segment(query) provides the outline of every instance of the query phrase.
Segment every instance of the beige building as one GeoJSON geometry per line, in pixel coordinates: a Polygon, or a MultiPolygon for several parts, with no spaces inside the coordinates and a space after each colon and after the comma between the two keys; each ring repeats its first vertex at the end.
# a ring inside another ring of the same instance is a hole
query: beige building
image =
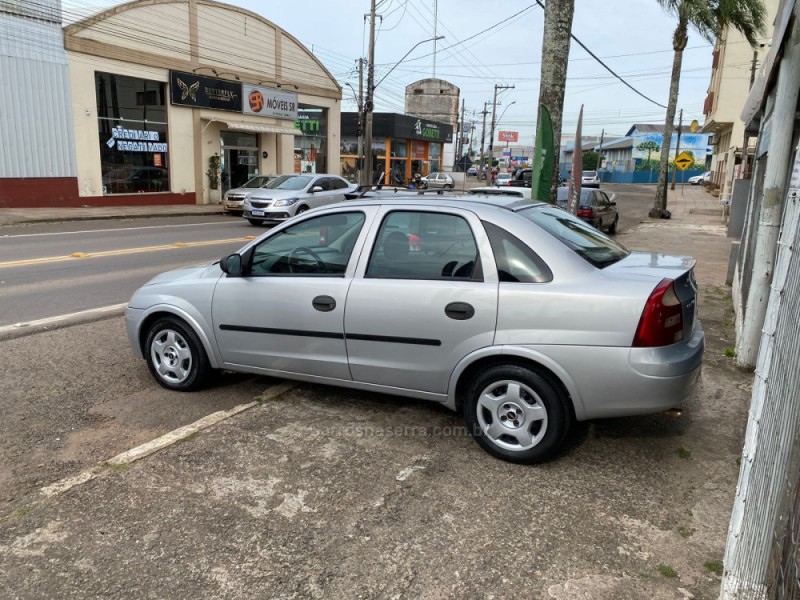
{"type": "Polygon", "coordinates": [[[444,80],[432,78],[428,78],[409,84],[405,90],[405,114],[411,116],[449,125],[453,128],[452,142],[444,145],[440,168],[444,170],[451,170],[454,164],[458,132],[460,89],[456,86],[444,80]]]}
{"type": "Polygon", "coordinates": [[[208,0],[138,0],[109,10],[64,28],[71,90],[80,204],[218,203],[224,191],[257,174],[304,172],[337,172],[339,168],[341,88],[325,67],[293,36],[254,12],[208,0]]]}
{"type": "MultiPolygon", "coordinates": [[[[752,79],[768,51],[779,0],[765,0],[767,32],[757,48],[752,48],[742,34],[734,29],[725,28],[713,50],[712,73],[704,108],[705,123],[701,131],[713,134],[712,182],[720,188],[720,198],[725,201],[731,198],[733,179],[743,177],[739,169],[744,141],[744,125],[739,117],[748,96],[752,79]]],[[[750,155],[754,153],[755,139],[750,139],[748,144],[750,155]]]]}

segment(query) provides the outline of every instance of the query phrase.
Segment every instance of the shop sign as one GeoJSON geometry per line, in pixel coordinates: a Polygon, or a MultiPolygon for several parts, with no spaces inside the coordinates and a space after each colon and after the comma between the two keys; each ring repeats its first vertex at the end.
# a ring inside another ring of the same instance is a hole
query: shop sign
{"type": "Polygon", "coordinates": [[[172,104],[202,108],[242,112],[242,83],[222,79],[202,76],[196,74],[174,71],[170,71],[170,92],[172,104]]]}
{"type": "Polygon", "coordinates": [[[298,115],[298,95],[294,93],[244,84],[242,88],[244,97],[243,108],[243,113],[252,115],[282,119],[295,120],[298,115]]]}
{"type": "Polygon", "coordinates": [[[515,131],[498,131],[498,141],[503,142],[510,142],[517,143],[519,140],[519,133],[515,131]]]}
{"type": "Polygon", "coordinates": [[[404,115],[395,115],[392,137],[398,138],[423,140],[437,142],[451,143],[453,138],[453,127],[448,124],[438,123],[404,115]]]}
{"type": "Polygon", "coordinates": [[[160,153],[166,153],[168,150],[168,143],[160,141],[159,133],[155,131],[148,131],[132,129],[127,129],[119,126],[112,128],[112,137],[107,140],[106,145],[110,148],[115,148],[120,151],[135,152],[160,153]]]}

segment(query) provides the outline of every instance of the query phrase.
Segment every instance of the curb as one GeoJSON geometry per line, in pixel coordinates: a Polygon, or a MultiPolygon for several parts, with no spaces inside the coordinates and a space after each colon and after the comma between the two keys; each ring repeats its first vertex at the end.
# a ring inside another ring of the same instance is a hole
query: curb
{"type": "Polygon", "coordinates": [[[58,216],[39,218],[23,217],[6,221],[0,213],[0,227],[11,226],[25,224],[40,224],[59,222],[73,222],[103,220],[117,220],[141,218],[142,219],[147,219],[163,217],[178,217],[226,214],[221,207],[218,211],[184,212],[157,213],[127,214],[95,215],[72,215],[60,217],[58,216]]]}
{"type": "Polygon", "coordinates": [[[127,304],[128,302],[92,309],[64,315],[4,326],[0,327],[0,342],[45,332],[112,318],[123,315],[127,304]]]}

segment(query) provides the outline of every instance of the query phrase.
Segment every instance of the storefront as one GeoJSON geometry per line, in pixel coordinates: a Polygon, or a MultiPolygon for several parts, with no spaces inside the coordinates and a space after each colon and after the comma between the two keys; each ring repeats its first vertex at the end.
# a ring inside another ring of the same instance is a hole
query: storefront
{"type": "MultiPolygon", "coordinates": [[[[452,143],[453,130],[451,125],[426,120],[395,113],[373,113],[372,170],[377,179],[383,172],[383,183],[389,185],[404,185],[410,182],[416,174],[425,175],[442,169],[441,158],[444,143],[452,143]]],[[[340,149],[342,176],[352,181],[356,181],[358,170],[358,113],[341,113],[341,130],[342,134],[340,149]]]]}
{"type": "Polygon", "coordinates": [[[65,28],[64,38],[70,76],[80,205],[113,205],[220,202],[224,192],[256,175],[299,172],[328,172],[331,164],[339,166],[340,87],[323,65],[293,37],[259,15],[237,7],[212,2],[194,3],[184,0],[157,2],[145,0],[121,5],[65,28]],[[247,40],[219,34],[238,25],[248,30],[247,40]],[[106,33],[110,22],[137,35],[116,36],[106,33]],[[168,37],[175,42],[169,49],[157,41],[168,37]],[[229,60],[236,55],[235,67],[229,60]]]}

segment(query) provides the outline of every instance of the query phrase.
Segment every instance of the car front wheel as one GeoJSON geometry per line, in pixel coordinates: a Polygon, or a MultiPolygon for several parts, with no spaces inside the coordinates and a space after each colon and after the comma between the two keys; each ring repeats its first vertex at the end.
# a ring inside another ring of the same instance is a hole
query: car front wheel
{"type": "Polygon", "coordinates": [[[149,329],[145,345],[145,356],[149,370],[158,383],[166,388],[179,391],[191,391],[202,388],[206,383],[211,371],[207,356],[200,340],[191,328],[182,321],[174,317],[164,317],[156,321],[149,329]]]}
{"type": "Polygon", "coordinates": [[[545,461],[554,455],[562,444],[570,425],[571,413],[560,393],[543,377],[532,369],[514,364],[492,366],[477,374],[470,385],[464,407],[466,421],[471,435],[482,448],[494,456],[514,463],[535,463],[545,461]]]}

